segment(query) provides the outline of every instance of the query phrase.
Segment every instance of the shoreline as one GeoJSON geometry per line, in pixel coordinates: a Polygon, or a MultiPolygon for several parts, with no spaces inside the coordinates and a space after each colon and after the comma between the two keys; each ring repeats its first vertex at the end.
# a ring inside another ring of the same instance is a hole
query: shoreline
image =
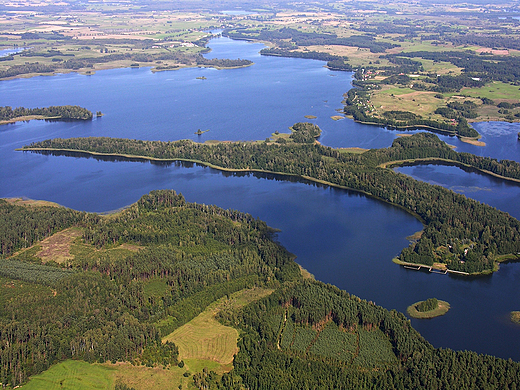
{"type": "MultiPolygon", "coordinates": [[[[355,122],[361,124],[382,127],[392,131],[407,130],[413,131],[414,130],[422,130],[430,131],[436,133],[440,133],[441,135],[454,136],[460,139],[462,142],[469,143],[476,146],[485,146],[485,142],[477,141],[482,137],[480,133],[477,137],[468,137],[462,136],[458,134],[454,131],[443,129],[438,128],[426,125],[395,126],[389,125],[385,123],[374,122],[366,121],[361,121],[354,119],[352,115],[345,115],[345,117],[351,119],[355,122]]],[[[505,122],[504,120],[499,122],[505,122]]]]}
{"type": "Polygon", "coordinates": [[[507,181],[515,182],[516,183],[520,183],[520,179],[513,178],[502,176],[498,174],[460,162],[452,160],[435,157],[427,157],[425,158],[419,158],[403,160],[396,160],[380,164],[376,167],[383,168],[390,168],[402,166],[406,164],[416,165],[420,165],[421,162],[433,162],[448,163],[455,166],[469,168],[477,170],[483,174],[488,175],[507,181]]]}
{"type": "Polygon", "coordinates": [[[477,273],[469,273],[461,271],[451,270],[446,267],[442,267],[436,264],[440,263],[434,263],[434,265],[429,265],[418,263],[413,263],[405,262],[400,260],[396,257],[392,258],[392,262],[398,265],[402,266],[407,269],[418,271],[422,269],[428,269],[430,273],[445,275],[449,273],[458,275],[467,276],[475,276],[486,275],[499,269],[491,271],[485,271],[477,273]]]}
{"type": "Polygon", "coordinates": [[[35,152],[42,151],[78,153],[82,153],[93,156],[106,157],[118,157],[148,161],[169,162],[176,162],[176,161],[200,164],[204,166],[226,172],[245,172],[269,174],[291,177],[297,177],[312,182],[336,188],[360,193],[372,198],[401,209],[416,218],[421,224],[425,225],[424,220],[417,214],[412,211],[407,209],[402,206],[391,203],[386,200],[376,196],[369,192],[364,191],[336,184],[304,175],[296,175],[287,173],[248,168],[228,168],[222,167],[206,162],[200,160],[179,158],[169,159],[144,156],[112,153],[102,153],[82,150],[47,148],[18,148],[14,150],[25,152],[30,151],[35,152]]]}
{"type": "MultiPolygon", "coordinates": [[[[19,148],[15,151],[32,152],[46,151],[55,152],[82,153],[87,155],[103,157],[117,157],[147,161],[170,162],[174,162],[178,161],[198,164],[221,171],[228,172],[245,172],[270,174],[288,177],[295,177],[303,179],[307,181],[345,190],[352,191],[383,202],[390,205],[401,209],[414,217],[425,226],[425,223],[420,216],[402,206],[391,203],[368,192],[347,187],[325,181],[307,176],[247,168],[225,168],[203,161],[192,159],[186,159],[180,158],[168,159],[144,156],[112,153],[102,153],[89,151],[68,149],[42,148],[19,148]]],[[[472,273],[446,269],[442,269],[438,267],[421,264],[403,262],[395,258],[391,260],[396,264],[416,270],[423,268],[427,268],[433,273],[447,274],[447,273],[465,276],[475,276],[486,275],[498,271],[499,267],[497,262],[492,270],[486,270],[482,272],[472,273]]]]}
{"type": "Polygon", "coordinates": [[[40,115],[27,115],[29,116],[25,116],[13,118],[8,120],[4,120],[0,121],[0,125],[12,124],[18,122],[34,120],[57,120],[61,119],[61,116],[51,117],[47,117],[40,115]]]}

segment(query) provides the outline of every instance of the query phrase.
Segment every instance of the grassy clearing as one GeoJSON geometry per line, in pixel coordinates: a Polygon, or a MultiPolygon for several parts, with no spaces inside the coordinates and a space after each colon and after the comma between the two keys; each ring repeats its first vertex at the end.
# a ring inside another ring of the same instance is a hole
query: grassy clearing
{"type": "Polygon", "coordinates": [[[496,261],[499,262],[518,261],[520,260],[520,255],[518,254],[509,254],[505,255],[497,256],[496,261]]]}
{"type": "Polygon", "coordinates": [[[432,60],[428,60],[420,58],[415,58],[415,60],[419,60],[422,64],[425,72],[431,73],[430,72],[434,73],[438,75],[443,75],[447,74],[458,75],[462,73],[462,69],[450,63],[446,62],[435,62],[432,60]]]}
{"type": "Polygon", "coordinates": [[[43,373],[31,378],[29,382],[22,387],[25,390],[76,390],[113,389],[115,385],[115,374],[114,370],[108,367],[96,364],[90,364],[82,361],[68,360],[53,366],[43,373]]]}
{"type": "MultiPolygon", "coordinates": [[[[168,341],[174,342],[179,348],[179,358],[193,364],[207,366],[213,362],[214,371],[219,372],[229,371],[234,355],[238,350],[237,343],[238,335],[238,331],[234,328],[222,325],[215,319],[215,315],[221,310],[230,310],[241,307],[251,302],[259,299],[272,293],[273,290],[261,288],[254,288],[239,291],[228,298],[223,298],[214,303],[198,316],[169,335],[163,338],[163,342],[168,341]]],[[[190,371],[194,371],[192,367],[190,371]]]]}
{"type": "MultiPolygon", "coordinates": [[[[29,382],[21,388],[31,390],[114,390],[115,382],[119,381],[138,390],[146,390],[150,389],[161,390],[177,389],[180,384],[184,388],[188,388],[188,384],[192,382],[191,377],[182,376],[187,371],[188,363],[183,369],[175,366],[168,369],[158,368],[151,368],[143,366],[134,366],[129,363],[103,364],[91,364],[82,361],[68,360],[53,366],[48,370],[31,378],[29,382]]],[[[189,368],[191,372],[201,371],[204,367],[213,368],[207,365],[200,367],[196,364],[189,368]]]]}
{"type": "Polygon", "coordinates": [[[408,307],[407,310],[408,315],[414,318],[423,319],[427,319],[432,318],[446,314],[450,308],[450,304],[444,301],[438,300],[438,307],[432,311],[421,312],[416,309],[416,306],[422,302],[422,301],[417,302],[408,307]]]}
{"type": "Polygon", "coordinates": [[[348,148],[341,148],[337,150],[341,153],[356,154],[361,154],[365,152],[370,149],[366,149],[357,147],[350,147],[348,148]]]}
{"type": "Polygon", "coordinates": [[[159,299],[163,297],[169,289],[167,284],[164,279],[157,278],[149,281],[143,286],[143,293],[146,299],[148,299],[152,297],[159,298],[159,299]]]}
{"type": "Polygon", "coordinates": [[[479,88],[466,88],[461,91],[465,95],[475,97],[485,97],[491,99],[495,101],[506,101],[516,102],[520,101],[520,87],[513,85],[501,82],[491,82],[479,88]]]}
{"type": "Polygon", "coordinates": [[[115,248],[105,249],[100,250],[89,244],[83,243],[79,237],[75,239],[70,247],[70,253],[73,259],[70,261],[74,262],[76,260],[88,258],[94,259],[108,256],[114,262],[125,258],[129,256],[134,252],[140,249],[141,247],[135,245],[129,244],[124,244],[115,248]]]}
{"type": "Polygon", "coordinates": [[[378,113],[386,111],[410,111],[417,115],[428,118],[430,117],[435,120],[444,121],[444,118],[434,113],[436,109],[444,104],[444,99],[438,99],[434,97],[435,93],[423,91],[416,91],[410,88],[388,87],[383,87],[383,90],[374,91],[372,95],[371,102],[378,113]]]}

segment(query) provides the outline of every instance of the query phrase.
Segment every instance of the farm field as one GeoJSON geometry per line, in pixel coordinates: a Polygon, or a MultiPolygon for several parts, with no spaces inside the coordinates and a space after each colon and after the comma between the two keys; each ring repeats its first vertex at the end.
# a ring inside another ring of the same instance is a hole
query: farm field
{"type": "Polygon", "coordinates": [[[238,351],[237,345],[238,331],[217,321],[215,317],[221,310],[231,310],[236,309],[270,294],[273,290],[258,288],[238,292],[227,298],[223,298],[209,306],[205,311],[189,322],[163,338],[163,342],[169,341],[175,343],[179,348],[179,358],[185,361],[188,368],[192,365],[199,366],[208,365],[218,373],[229,371],[232,366],[233,357],[238,351]]]}

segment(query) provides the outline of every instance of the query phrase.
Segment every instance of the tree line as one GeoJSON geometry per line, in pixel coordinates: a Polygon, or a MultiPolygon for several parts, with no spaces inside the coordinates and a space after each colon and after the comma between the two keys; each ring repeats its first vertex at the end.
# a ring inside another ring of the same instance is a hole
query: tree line
{"type": "MultiPolygon", "coordinates": [[[[388,58],[394,57],[417,58],[432,60],[436,62],[446,62],[451,63],[458,67],[463,69],[463,75],[475,78],[486,78],[484,79],[506,82],[517,82],[520,78],[520,58],[513,56],[482,56],[467,52],[449,51],[432,52],[424,51],[411,52],[387,55],[388,58]]],[[[439,77],[451,80],[457,79],[456,76],[445,75],[439,77]]]]}
{"type": "MultiPolygon", "coordinates": [[[[69,210],[72,217],[54,220],[46,207],[29,207],[0,203],[8,213],[1,213],[0,233],[4,237],[17,235],[21,242],[34,227],[50,234],[73,224],[84,231],[80,250],[73,251],[73,259],[61,266],[29,263],[21,254],[2,261],[0,265],[0,383],[14,387],[25,382],[30,377],[65,359],[80,359],[88,362],[131,361],[137,364],[169,366],[177,363],[178,351],[174,345],[161,343],[160,338],[192,319],[214,301],[233,292],[258,285],[278,286],[281,282],[301,277],[300,272],[291,254],[274,241],[274,233],[265,223],[245,213],[186,202],[183,196],[171,190],[152,191],[119,215],[106,217],[69,210]],[[158,295],[146,294],[147,283],[160,279],[166,288],[158,295]],[[121,249],[120,243],[131,243],[143,247],[137,252],[121,249]],[[13,279],[24,280],[23,284],[15,286],[8,282],[13,279]]],[[[53,207],[60,216],[68,209],[53,207]]]]}
{"type": "Polygon", "coordinates": [[[100,153],[120,154],[174,160],[186,160],[206,163],[228,169],[259,170],[315,179],[359,191],[405,209],[419,217],[425,223],[425,230],[420,240],[409,248],[405,248],[401,254],[403,260],[416,263],[432,264],[439,261],[447,264],[448,268],[472,273],[493,270],[497,255],[520,252],[520,223],[507,214],[441,187],[431,185],[387,169],[376,168],[381,162],[417,158],[445,158],[494,172],[502,172],[506,177],[518,171],[518,164],[507,161],[500,161],[452,151],[434,135],[421,133],[412,136],[395,140],[390,148],[369,151],[359,155],[344,154],[334,149],[315,144],[221,143],[214,145],[198,144],[188,140],[169,142],[100,138],[53,139],[32,144],[32,148],[78,150],[100,153]]]}
{"type": "Polygon", "coordinates": [[[392,43],[377,41],[372,35],[356,35],[349,37],[343,38],[331,33],[304,32],[288,27],[275,30],[263,29],[259,31],[256,29],[229,29],[224,31],[222,35],[235,39],[253,39],[273,42],[290,39],[293,44],[297,46],[314,46],[333,45],[352,46],[369,49],[372,53],[380,53],[384,52],[388,49],[400,46],[392,43]]]}
{"type": "Polygon", "coordinates": [[[41,108],[32,108],[18,107],[14,108],[7,106],[0,107],[0,121],[12,119],[25,116],[37,115],[45,117],[49,117],[54,119],[73,120],[90,120],[93,116],[92,112],[82,107],[74,105],[64,105],[62,106],[52,106],[41,108]]]}
{"type": "Polygon", "coordinates": [[[520,364],[468,351],[456,352],[449,349],[435,349],[414,330],[404,315],[393,310],[389,311],[345,292],[333,286],[317,282],[306,281],[279,289],[270,296],[234,312],[220,315],[223,323],[240,328],[243,335],[239,342],[239,351],[234,360],[234,370],[223,376],[221,380],[207,378],[206,389],[238,389],[243,387],[253,389],[296,389],[313,388],[328,389],[345,388],[368,389],[457,389],[490,388],[516,389],[519,384],[520,364]],[[354,353],[360,356],[366,351],[373,355],[388,342],[395,360],[375,369],[362,359],[350,359],[335,358],[312,349],[300,351],[279,346],[279,334],[284,331],[284,315],[293,311],[293,318],[299,332],[308,329],[319,334],[318,341],[325,332],[330,337],[360,333],[372,337],[378,334],[382,336],[381,342],[371,345],[361,343],[354,353]],[[283,318],[275,323],[272,318],[283,318]]]}

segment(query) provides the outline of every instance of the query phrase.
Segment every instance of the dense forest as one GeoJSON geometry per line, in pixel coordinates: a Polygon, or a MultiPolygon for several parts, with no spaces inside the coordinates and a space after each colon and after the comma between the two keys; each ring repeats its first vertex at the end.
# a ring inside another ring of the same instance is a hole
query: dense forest
{"type": "MultiPolygon", "coordinates": [[[[114,361],[133,361],[138,364],[176,364],[175,347],[160,342],[160,338],[190,320],[216,299],[239,290],[257,285],[275,286],[282,281],[299,278],[300,272],[291,254],[273,240],[273,231],[263,222],[241,212],[185,202],[183,196],[172,191],[162,190],[143,196],[140,201],[117,215],[104,217],[54,207],[55,214],[62,215],[66,211],[81,218],[74,219],[75,226],[83,231],[83,238],[73,246],[74,259],[60,265],[37,264],[39,259],[35,252],[28,249],[0,262],[0,378],[2,385],[16,386],[26,381],[29,376],[44,370],[57,361],[73,358],[94,362],[114,361]],[[161,280],[163,288],[162,296],[146,294],[147,282],[161,280]],[[131,243],[143,248],[137,252],[122,248],[121,243],[131,243]],[[23,284],[12,284],[13,279],[22,280],[23,284]]],[[[2,200],[1,205],[8,210],[9,219],[2,211],[1,237],[17,236],[18,242],[25,242],[27,234],[35,226],[46,233],[70,227],[70,218],[50,219],[48,207],[8,205],[2,200]],[[34,221],[20,226],[22,220],[34,221]]]]}
{"type": "Polygon", "coordinates": [[[252,39],[266,41],[271,41],[290,40],[293,44],[293,48],[300,46],[331,45],[354,46],[368,49],[374,53],[383,53],[385,50],[400,46],[392,43],[377,41],[372,35],[356,35],[346,38],[340,38],[335,34],[329,33],[303,32],[289,27],[285,27],[277,30],[273,30],[263,29],[259,31],[256,29],[241,29],[225,30],[222,35],[235,39],[252,39]]]}
{"type": "Polygon", "coordinates": [[[352,71],[352,67],[347,63],[344,62],[348,60],[346,57],[344,57],[316,51],[295,51],[283,48],[265,48],[260,51],[261,55],[270,56],[276,56],[285,57],[300,58],[327,61],[327,66],[334,70],[352,71]]]}
{"type": "Polygon", "coordinates": [[[520,80],[520,58],[513,56],[493,56],[491,60],[485,56],[465,52],[449,51],[435,52],[419,51],[386,55],[387,58],[397,57],[412,58],[421,58],[431,60],[438,62],[449,62],[463,69],[464,75],[471,77],[506,82],[515,82],[520,80]]]}
{"type": "Polygon", "coordinates": [[[0,121],[10,120],[19,117],[36,115],[44,117],[48,117],[53,119],[70,120],[90,120],[93,116],[92,112],[79,106],[64,105],[66,106],[51,106],[43,108],[32,108],[18,107],[14,109],[9,106],[0,107],[0,121]]]}
{"type": "Polygon", "coordinates": [[[396,139],[390,148],[371,150],[359,155],[346,153],[317,144],[281,144],[269,142],[251,143],[221,143],[213,145],[199,144],[187,140],[172,142],[149,141],[103,138],[56,139],[34,143],[24,149],[38,149],[42,152],[49,153],[46,149],[62,150],[66,154],[74,150],[105,154],[137,156],[170,160],[185,160],[209,164],[211,166],[235,170],[254,170],[288,174],[304,178],[308,178],[355,190],[402,208],[417,216],[425,225],[424,232],[418,241],[402,251],[400,259],[407,262],[431,265],[435,262],[445,263],[449,269],[471,273],[491,272],[496,266],[497,256],[520,252],[520,222],[505,213],[439,186],[434,186],[377,166],[391,161],[430,158],[460,164],[512,178],[518,177],[520,165],[512,161],[502,161],[453,151],[433,134],[421,133],[412,136],[396,139]]]}
{"type": "Polygon", "coordinates": [[[420,336],[401,313],[389,311],[353,296],[332,286],[317,282],[305,282],[278,290],[269,297],[248,306],[238,313],[223,316],[223,320],[241,328],[245,336],[240,340],[240,349],[234,363],[234,369],[228,377],[221,378],[223,383],[230,384],[238,375],[241,383],[232,387],[238,389],[241,385],[253,389],[448,389],[494,388],[516,389],[519,381],[520,364],[470,352],[457,352],[447,349],[435,349],[420,336]]]}
{"type": "MultiPolygon", "coordinates": [[[[239,351],[233,361],[233,370],[220,376],[206,369],[192,375],[192,384],[199,389],[299,389],[306,388],[415,389],[518,388],[520,375],[520,364],[471,352],[459,352],[434,348],[417,333],[403,314],[382,308],[330,285],[303,279],[292,255],[274,241],[273,231],[261,221],[241,212],[186,202],[183,196],[170,190],[161,190],[145,195],[135,204],[115,215],[102,216],[80,213],[83,217],[74,225],[84,233],[72,243],[73,258],[60,265],[36,264],[38,258],[30,248],[0,263],[0,381],[5,386],[17,386],[54,363],[71,358],[90,362],[129,361],[137,365],[167,367],[179,364],[179,350],[175,344],[161,341],[161,337],[189,321],[215,300],[239,290],[254,286],[268,286],[275,291],[269,296],[242,308],[229,308],[219,312],[219,320],[224,324],[240,329],[239,351]],[[162,285],[160,295],[150,293],[149,283],[162,285]],[[7,263],[23,271],[9,273],[7,263]],[[123,243],[141,249],[130,250],[123,243]]],[[[31,218],[43,226],[48,219],[38,211],[40,206],[11,206],[10,214],[21,216],[0,225],[3,236],[20,219],[31,218]]],[[[121,381],[115,388],[129,388],[121,381]]]]}

